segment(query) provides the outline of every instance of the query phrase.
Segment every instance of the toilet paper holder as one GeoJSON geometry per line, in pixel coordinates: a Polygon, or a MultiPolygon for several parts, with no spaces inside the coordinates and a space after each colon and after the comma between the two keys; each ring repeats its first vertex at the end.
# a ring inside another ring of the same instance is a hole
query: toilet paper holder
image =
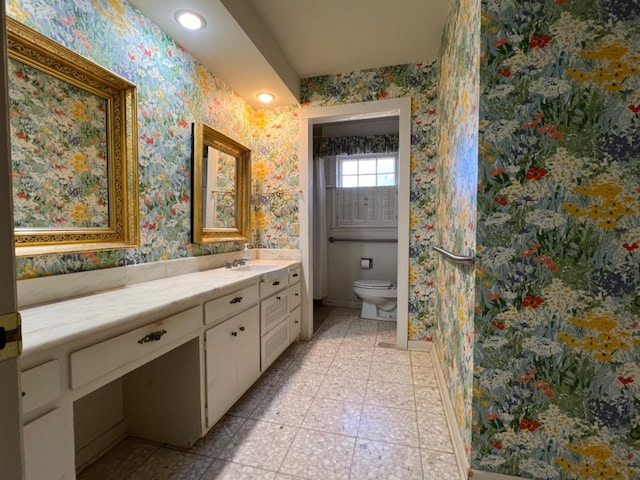
{"type": "Polygon", "coordinates": [[[361,258],[360,261],[360,265],[361,269],[372,269],[373,267],[373,259],[371,258],[361,258]]]}

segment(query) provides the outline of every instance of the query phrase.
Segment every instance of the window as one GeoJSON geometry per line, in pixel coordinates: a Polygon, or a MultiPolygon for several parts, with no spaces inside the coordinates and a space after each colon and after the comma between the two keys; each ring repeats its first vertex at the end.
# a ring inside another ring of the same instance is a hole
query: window
{"type": "Polygon", "coordinates": [[[397,185],[397,154],[391,154],[379,155],[373,154],[374,155],[348,156],[339,156],[336,163],[337,169],[337,186],[344,188],[367,187],[393,186],[397,185]]]}
{"type": "Polygon", "coordinates": [[[336,186],[334,190],[332,212],[333,210],[332,227],[397,227],[397,154],[380,154],[340,156],[336,157],[336,186]]]}

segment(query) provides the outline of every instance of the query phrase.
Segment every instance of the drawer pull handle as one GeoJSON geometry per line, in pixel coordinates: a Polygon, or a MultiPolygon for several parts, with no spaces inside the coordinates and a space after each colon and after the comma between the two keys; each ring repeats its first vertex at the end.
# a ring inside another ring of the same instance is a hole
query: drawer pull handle
{"type": "Polygon", "coordinates": [[[239,296],[234,298],[228,303],[233,304],[240,303],[243,299],[243,297],[241,296],[239,296]]]}
{"type": "Polygon", "coordinates": [[[242,327],[239,327],[239,330],[243,332],[245,331],[245,327],[244,326],[240,326],[242,327]]]}
{"type": "Polygon", "coordinates": [[[167,332],[165,329],[154,332],[153,332],[147,335],[138,341],[139,344],[142,344],[160,340],[162,336],[166,334],[167,332]]]}
{"type": "Polygon", "coordinates": [[[296,273],[292,274],[293,279],[294,278],[297,278],[299,276],[298,273],[296,273]]]}
{"type": "Polygon", "coordinates": [[[276,298],[277,300],[281,300],[281,296],[277,296],[276,298]]]}
{"type": "Polygon", "coordinates": [[[272,286],[276,286],[280,285],[280,281],[274,281],[272,284],[272,286]]]}
{"type": "Polygon", "coordinates": [[[231,334],[232,336],[236,337],[238,335],[237,331],[232,331],[231,334]]]}

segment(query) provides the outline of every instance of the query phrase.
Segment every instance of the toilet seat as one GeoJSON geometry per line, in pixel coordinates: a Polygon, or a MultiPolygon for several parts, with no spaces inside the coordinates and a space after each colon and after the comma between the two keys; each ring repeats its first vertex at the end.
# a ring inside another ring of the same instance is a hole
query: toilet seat
{"type": "Polygon", "coordinates": [[[392,282],[384,280],[357,280],[352,284],[356,287],[368,289],[381,290],[386,290],[394,288],[392,282]]]}

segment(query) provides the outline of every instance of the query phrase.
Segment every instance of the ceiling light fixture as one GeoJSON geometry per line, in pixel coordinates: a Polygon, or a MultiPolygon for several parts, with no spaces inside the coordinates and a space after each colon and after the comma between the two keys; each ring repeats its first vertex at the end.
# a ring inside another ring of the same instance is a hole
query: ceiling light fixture
{"type": "Polygon", "coordinates": [[[174,13],[174,17],[177,22],[182,26],[187,29],[192,30],[200,30],[204,29],[206,25],[206,21],[202,16],[195,12],[186,10],[179,10],[174,13]]]}
{"type": "Polygon", "coordinates": [[[267,92],[261,92],[263,93],[258,93],[256,96],[260,102],[267,104],[272,102],[275,98],[276,97],[272,94],[267,92]]]}

